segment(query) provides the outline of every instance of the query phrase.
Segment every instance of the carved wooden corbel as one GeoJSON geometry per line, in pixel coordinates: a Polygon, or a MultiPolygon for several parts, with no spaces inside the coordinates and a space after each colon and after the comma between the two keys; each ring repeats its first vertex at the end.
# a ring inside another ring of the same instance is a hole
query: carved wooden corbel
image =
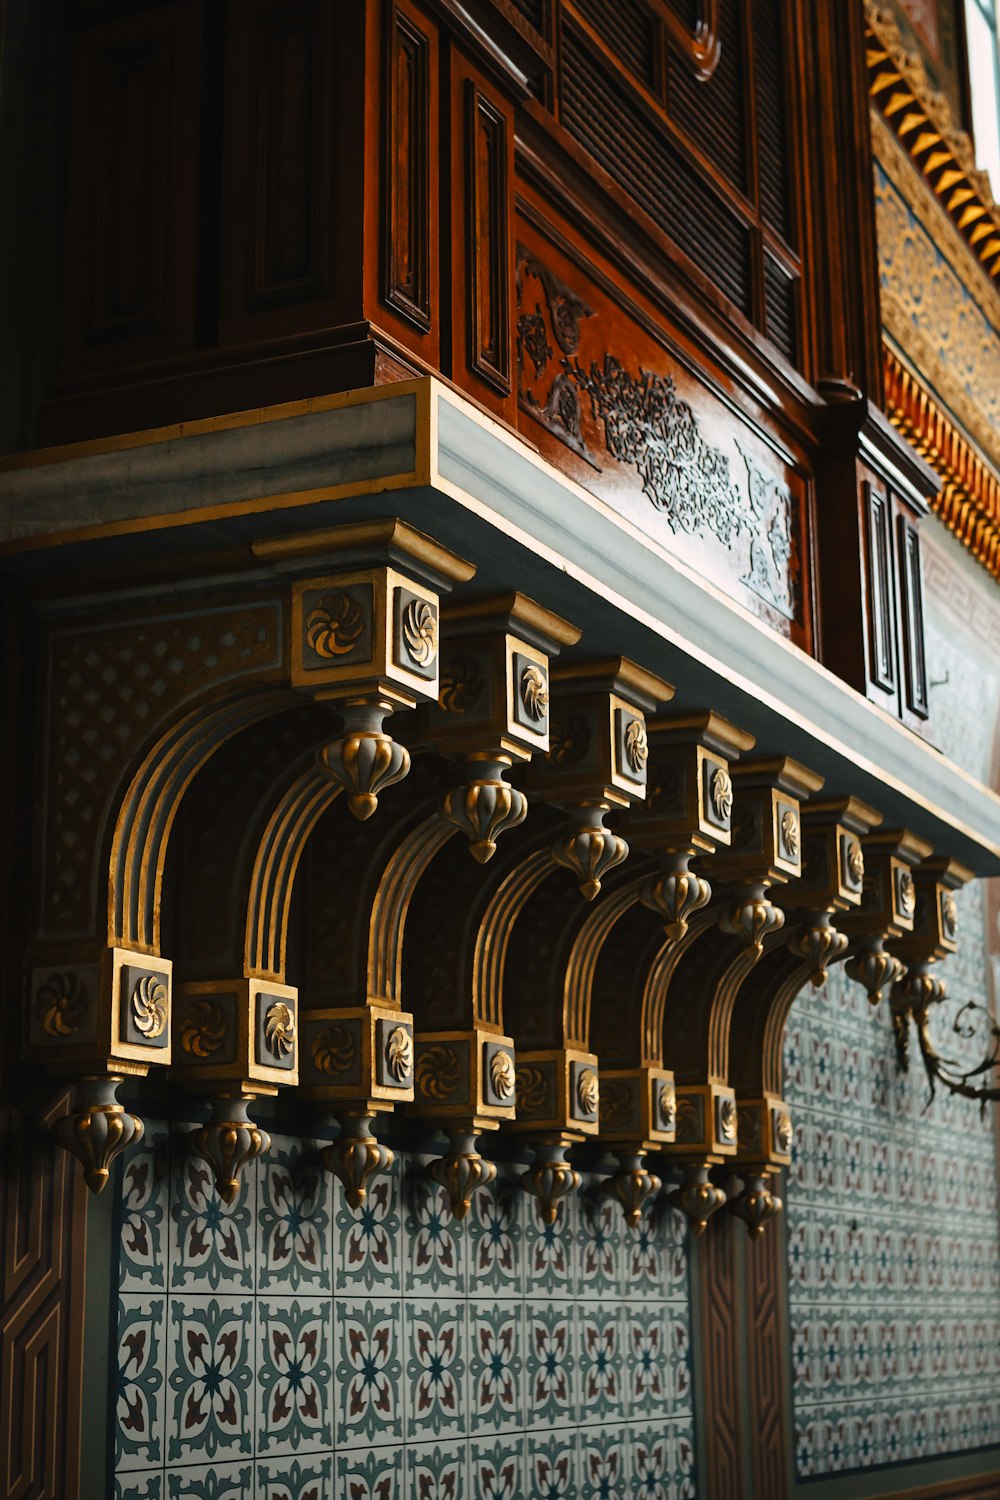
{"type": "Polygon", "coordinates": [[[281,570],[323,569],[292,583],[291,640],[291,678],[293,687],[338,709],[343,721],[342,733],[319,752],[319,767],[346,791],[350,812],[363,821],[374,813],[381,792],[406,777],[410,767],[409,751],[383,731],[384,720],[395,711],[438,699],[440,595],[455,583],[468,581],[476,570],[423,534],[397,519],[334,528],[328,531],[264,541],[255,545],[255,554],[281,570]]]}
{"type": "Polygon", "coordinates": [[[672,686],[623,657],[581,665],[570,665],[553,670],[550,745],[547,757],[533,760],[528,777],[529,790],[570,813],[572,827],[553,844],[554,859],[573,873],[585,898],[592,901],[601,889],[602,879],[628,856],[627,841],[604,825],[605,814],[642,800],[646,793],[648,749],[645,715],[674,695],[672,686]]]}
{"type": "Polygon", "coordinates": [[[912,931],[892,940],[892,951],[905,965],[905,973],[892,985],[891,1012],[901,1067],[907,1065],[910,1020],[916,1025],[922,1055],[932,1086],[936,1077],[955,1090],[954,1082],[968,1083],[969,1078],[940,1057],[929,1035],[929,1012],[946,997],[945,983],[936,970],[936,964],[958,951],[958,913],[954,893],[973,878],[972,872],[956,860],[945,857],[924,860],[913,872],[915,899],[912,931]],[[957,1080],[950,1075],[957,1071],[957,1080]]]}
{"type": "Polygon", "coordinates": [[[793,1136],[792,1116],[783,1098],[783,1042],[788,1014],[804,983],[824,983],[829,965],[844,958],[849,940],[839,929],[843,914],[860,907],[863,875],[861,841],[881,816],[855,798],[813,804],[803,810],[803,866],[800,879],[778,893],[787,918],[784,931],[765,940],[765,954],[747,975],[736,998],[730,1025],[729,1076],[736,1093],[738,1113],[738,1148],[734,1164],[742,1180],[741,1191],[728,1202],[731,1210],[743,1219],[751,1236],[759,1235],[782,1206],[772,1189],[773,1180],[790,1161],[793,1136]]]}
{"type": "Polygon", "coordinates": [[[683,1168],[683,1180],[670,1199],[688,1219],[694,1234],[703,1233],[709,1217],[725,1202],[725,1194],[710,1181],[710,1169],[737,1157],[738,1119],[736,1096],[729,1079],[729,1032],[737,993],[768,943],[784,926],[784,911],[771,900],[771,890],[801,876],[803,853],[801,801],[822,786],[822,778],[789,758],[740,764],[733,771],[735,795],[731,846],[713,856],[712,871],[720,888],[718,930],[708,921],[695,921],[687,938],[659,955],[660,1014],[664,1017],[664,1057],[676,1071],[678,1104],[676,1141],[663,1154],[683,1168]]]}
{"type": "Polygon", "coordinates": [[[899,829],[878,831],[861,840],[861,857],[859,863],[857,849],[852,846],[851,856],[861,871],[862,892],[859,910],[844,915],[838,925],[850,940],[849,954],[844,971],[865,989],[871,1003],[876,1006],[902,975],[903,964],[885,944],[912,932],[916,908],[916,889],[913,872],[915,866],[931,854],[930,846],[913,834],[899,829]]]}
{"type": "Polygon", "coordinates": [[[730,764],[753,747],[754,739],[712,712],[694,717],[657,719],[647,727],[650,751],[646,801],[630,813],[625,824],[632,845],[647,850],[659,860],[660,872],[646,881],[641,900],[663,918],[666,937],[676,941],[685,936],[690,918],[709,904],[713,888],[703,874],[690,870],[691,859],[707,856],[731,843],[733,792],[730,764]]]}
{"type": "Polygon", "coordinates": [[[168,1066],[171,1059],[171,962],[156,955],[115,946],[84,957],[61,955],[58,962],[39,965],[32,972],[24,1052],[28,1060],[41,1063],[54,1073],[71,1075],[78,1080],[78,1107],[52,1125],[55,1139],[80,1160],[88,1187],[97,1194],[106,1186],[113,1161],[129,1146],[141,1140],[144,1123],[121,1104],[116,1093],[126,1078],[145,1078],[151,1066],[168,1066]]]}
{"type": "Polygon", "coordinates": [[[576,644],[581,631],[518,593],[455,605],[443,613],[441,686],[437,704],[421,714],[420,737],[439,753],[458,756],[468,780],[445,791],[440,814],[468,838],[473,856],[482,864],[493,856],[499,834],[522,823],[528,809],[524,793],[504,778],[512,765],[549,751],[549,661],[563,646],[576,644]]]}

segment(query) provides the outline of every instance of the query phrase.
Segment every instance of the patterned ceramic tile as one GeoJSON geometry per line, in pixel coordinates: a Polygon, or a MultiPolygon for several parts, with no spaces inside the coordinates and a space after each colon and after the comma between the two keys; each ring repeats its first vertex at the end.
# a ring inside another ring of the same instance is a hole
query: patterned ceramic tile
{"type": "Polygon", "coordinates": [[[335,1333],[337,1353],[335,1391],[338,1408],[335,1446],[366,1443],[371,1446],[400,1442],[403,1434],[401,1338],[402,1332],[401,1306],[397,1300],[378,1301],[345,1298],[338,1301],[335,1333]]]}
{"type": "Polygon", "coordinates": [[[516,1182],[520,1169],[506,1169],[501,1163],[496,1181],[475,1195],[467,1222],[470,1264],[470,1284],[480,1294],[490,1291],[501,1297],[516,1296],[524,1290],[523,1248],[525,1240],[525,1223],[532,1209],[516,1182]]]}
{"type": "Polygon", "coordinates": [[[586,1428],[581,1431],[578,1457],[581,1500],[613,1500],[627,1492],[629,1468],[627,1430],[620,1425],[613,1428],[586,1428]]]}
{"type": "Polygon", "coordinates": [[[572,1426],[575,1413],[575,1394],[574,1321],[571,1310],[566,1304],[530,1301],[525,1303],[526,1392],[529,1431],[538,1426],[572,1426]]]}
{"type": "Polygon", "coordinates": [[[403,1495],[403,1468],[404,1452],[403,1448],[367,1450],[352,1445],[348,1451],[336,1454],[336,1500],[395,1500],[403,1495]]]}
{"type": "Polygon", "coordinates": [[[617,1305],[584,1305],[580,1307],[578,1332],[580,1409],[588,1422],[607,1420],[624,1415],[626,1394],[622,1348],[622,1309],[617,1305]]]}
{"type": "Polygon", "coordinates": [[[253,1464],[239,1465],[187,1466],[166,1471],[167,1500],[245,1500],[253,1494],[254,1471],[253,1464]]]}
{"type": "Polygon", "coordinates": [[[257,1305],[257,1330],[258,1348],[257,1385],[259,1397],[257,1451],[261,1453],[307,1451],[333,1447],[330,1395],[332,1373],[330,1355],[331,1333],[331,1308],[328,1299],[260,1300],[257,1305]]]}
{"type": "Polygon", "coordinates": [[[329,1500],[333,1492],[333,1454],[317,1454],[299,1459],[259,1462],[256,1466],[256,1479],[255,1500],[329,1500]]]}
{"type": "Polygon", "coordinates": [[[631,1417],[650,1416],[669,1410],[672,1404],[671,1360],[669,1310],[664,1303],[629,1303],[623,1311],[623,1342],[625,1353],[626,1409],[631,1417]]]}
{"type": "Polygon", "coordinates": [[[154,1472],[129,1472],[117,1475],[114,1496],[114,1500],[163,1500],[164,1488],[164,1475],[158,1470],[154,1472]]]}
{"type": "Polygon", "coordinates": [[[533,1206],[524,1216],[524,1241],[525,1283],[534,1297],[566,1298],[573,1295],[576,1276],[576,1243],[580,1207],[578,1195],[571,1195],[570,1199],[564,1200],[556,1223],[551,1225],[542,1222],[533,1206]]]}
{"type": "Polygon", "coordinates": [[[164,1288],[167,1257],[168,1187],[169,1183],[168,1138],[165,1130],[150,1129],[140,1147],[125,1158],[122,1172],[119,1286],[125,1292],[164,1288]]]}
{"type": "Polygon", "coordinates": [[[415,1496],[422,1500],[465,1500],[469,1496],[468,1481],[468,1449],[465,1443],[450,1444],[444,1443],[412,1444],[405,1449],[406,1494],[415,1496]]]}
{"type": "Polygon", "coordinates": [[[516,1301],[494,1303],[485,1301],[469,1305],[469,1402],[471,1431],[475,1433],[499,1433],[523,1429],[525,1422],[524,1366],[524,1321],[522,1304],[516,1301]]]}
{"type": "Polygon", "coordinates": [[[530,1500],[574,1500],[579,1492],[576,1435],[571,1431],[546,1434],[530,1432],[526,1439],[526,1462],[527,1494],[530,1500]]]}
{"type": "MultiPolygon", "coordinates": [[[[786,1093],[796,1121],[796,1153],[787,1193],[796,1470],[802,1478],[964,1451],[992,1442],[1000,1429],[1000,1392],[992,1385],[980,1410],[985,1370],[976,1368],[984,1350],[1000,1344],[1000,1292],[993,1278],[1000,1259],[995,1228],[996,1168],[992,1131],[983,1127],[974,1106],[944,1095],[929,1102],[921,1070],[898,1073],[891,1029],[839,971],[829,978],[822,1001],[814,991],[799,997],[790,1016],[786,1045],[786,1093]]],[[[958,1000],[983,992],[983,944],[971,941],[948,981],[958,1000]]],[[[972,917],[971,929],[982,931],[982,909],[972,917]]],[[[980,899],[974,889],[962,895],[967,903],[980,899]]]]}
{"type": "Polygon", "coordinates": [[[629,1436],[630,1464],[632,1483],[632,1494],[643,1500],[671,1500],[677,1492],[672,1481],[672,1462],[669,1424],[659,1422],[646,1426],[632,1427],[629,1436]]]}
{"type": "Polygon", "coordinates": [[[240,1196],[232,1206],[227,1206],[215,1190],[210,1170],[204,1162],[190,1154],[180,1154],[175,1139],[173,1155],[180,1159],[172,1163],[171,1200],[170,1289],[196,1292],[251,1290],[254,1282],[254,1259],[252,1229],[255,1199],[255,1172],[247,1171],[240,1196]]]}
{"type": "Polygon", "coordinates": [[[406,1437],[409,1442],[434,1437],[451,1437],[467,1432],[469,1418],[466,1375],[466,1355],[465,1306],[460,1302],[441,1302],[410,1299],[405,1306],[406,1437]]]}
{"type": "Polygon", "coordinates": [[[168,1364],[168,1382],[172,1396],[167,1419],[167,1458],[169,1463],[252,1453],[254,1445],[253,1416],[249,1394],[253,1379],[254,1321],[252,1300],[176,1297],[171,1299],[168,1364]]]}
{"type": "Polygon", "coordinates": [[[116,1470],[146,1469],[162,1461],[163,1455],[165,1341],[166,1337],[165,1298],[149,1298],[135,1294],[125,1294],[120,1297],[117,1337],[118,1358],[114,1420],[116,1470]]]}
{"type": "Polygon", "coordinates": [[[297,1143],[287,1141],[276,1147],[258,1165],[257,1245],[258,1249],[257,1290],[273,1290],[281,1294],[302,1291],[309,1294],[332,1290],[332,1264],[333,1238],[331,1228],[332,1183],[314,1151],[302,1152],[297,1143]]]}
{"type": "Polygon", "coordinates": [[[377,1177],[368,1190],[365,1203],[359,1210],[352,1209],[338,1188],[336,1205],[337,1291],[357,1295],[364,1291],[400,1292],[401,1288],[400,1232],[401,1214],[401,1166],[397,1157],[389,1169],[377,1177]]]}
{"type": "Polygon", "coordinates": [[[458,1295],[464,1294],[467,1281],[466,1265],[468,1238],[463,1231],[463,1226],[453,1219],[443,1190],[428,1179],[419,1160],[410,1158],[403,1173],[404,1227],[403,1235],[405,1292],[409,1295],[424,1296],[442,1292],[458,1295]]]}
{"type": "Polygon", "coordinates": [[[578,1267],[576,1285],[576,1296],[599,1299],[620,1294],[621,1289],[624,1226],[620,1208],[593,1186],[580,1196],[577,1238],[578,1267]]]}
{"type": "Polygon", "coordinates": [[[470,1494],[477,1500],[521,1500],[525,1493],[526,1481],[525,1439],[517,1433],[489,1442],[473,1442],[470,1446],[469,1458],[470,1494]]]}

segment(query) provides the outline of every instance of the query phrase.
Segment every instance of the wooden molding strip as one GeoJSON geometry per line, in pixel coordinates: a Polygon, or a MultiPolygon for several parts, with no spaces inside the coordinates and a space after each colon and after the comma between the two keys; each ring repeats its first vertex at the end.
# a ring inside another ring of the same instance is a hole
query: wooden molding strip
{"type": "Polygon", "coordinates": [[[953,533],[995,578],[1000,579],[1000,480],[953,423],[942,412],[931,395],[909,371],[891,349],[884,347],[885,409],[892,422],[939,474],[944,486],[930,504],[953,533]]]}
{"type": "Polygon", "coordinates": [[[892,14],[875,0],[865,0],[867,63],[870,95],[903,144],[947,213],[994,281],[1000,280],[1000,210],[993,199],[987,175],[977,169],[970,137],[956,126],[944,95],[934,90],[918,56],[907,48],[892,14]]]}

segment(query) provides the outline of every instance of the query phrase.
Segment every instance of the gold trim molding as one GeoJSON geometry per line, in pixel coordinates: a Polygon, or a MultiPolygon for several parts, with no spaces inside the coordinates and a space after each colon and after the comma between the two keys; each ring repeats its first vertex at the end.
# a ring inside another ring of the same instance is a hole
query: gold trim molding
{"type": "Polygon", "coordinates": [[[932,397],[889,347],[883,349],[886,412],[895,426],[939,474],[944,484],[931,506],[961,542],[995,578],[1000,579],[1000,481],[959,430],[941,411],[932,397]]]}
{"type": "Polygon", "coordinates": [[[866,0],[866,43],[870,95],[903,144],[942,205],[991,278],[1000,278],[1000,209],[994,201],[987,174],[977,168],[970,136],[956,127],[946,97],[933,88],[918,54],[907,49],[891,11],[872,0],[866,0]]]}

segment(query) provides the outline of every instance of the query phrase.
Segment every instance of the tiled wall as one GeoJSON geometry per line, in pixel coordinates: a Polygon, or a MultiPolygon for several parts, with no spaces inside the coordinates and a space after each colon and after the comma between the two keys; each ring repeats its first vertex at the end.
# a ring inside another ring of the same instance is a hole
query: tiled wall
{"type": "MultiPolygon", "coordinates": [[[[786,1038],[786,1094],[796,1122],[795,1156],[787,1193],[796,1470],[802,1477],[949,1454],[1000,1443],[1000,1255],[994,1106],[982,1119],[977,1105],[939,1091],[932,1103],[914,1038],[910,1071],[901,1075],[885,1005],[873,1012],[860,988],[837,972],[822,990],[807,989],[795,1003],[786,1038]]],[[[1000,617],[994,583],[929,519],[925,522],[928,642],[934,739],[950,757],[981,779],[991,776],[1000,697],[997,645],[1000,617]]],[[[948,1029],[962,1001],[989,1002],[989,954],[985,887],[978,881],[959,895],[960,952],[941,969],[953,999],[940,1021],[948,1029]]],[[[964,1044],[944,1028],[938,1050],[958,1057],[964,1044]]]]}
{"type": "Polygon", "coordinates": [[[117,1500],[331,1500],[391,1500],[395,1495],[445,1500],[519,1500],[523,1497],[694,1496],[687,1269],[681,1222],[671,1211],[636,1233],[625,1230],[618,1209],[585,1194],[570,1200],[568,1221],[546,1231],[506,1167],[463,1225],[452,1222],[413,1156],[403,1156],[358,1216],[346,1207],[340,1187],[318,1166],[314,1145],[277,1137],[232,1210],[220,1205],[203,1166],[184,1151],[183,1137],[154,1124],[124,1170],[117,1332],[117,1392],[112,1420],[117,1500]]]}

